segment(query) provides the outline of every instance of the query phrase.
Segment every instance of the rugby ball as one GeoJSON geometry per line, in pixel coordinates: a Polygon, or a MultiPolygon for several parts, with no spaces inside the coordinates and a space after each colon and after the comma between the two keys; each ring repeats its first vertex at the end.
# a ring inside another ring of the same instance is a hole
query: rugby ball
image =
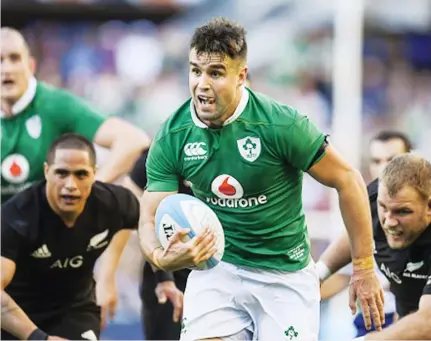
{"type": "Polygon", "coordinates": [[[157,237],[164,249],[168,246],[170,237],[175,233],[178,227],[191,229],[189,233],[183,241],[185,242],[195,237],[203,228],[208,227],[213,228],[217,237],[216,246],[217,251],[212,257],[205,262],[200,263],[192,268],[194,270],[206,270],[215,267],[223,257],[225,242],[223,228],[218,218],[212,209],[200,200],[190,195],[182,194],[173,194],[163,199],[156,210],[155,221],[155,226],[157,237]]]}

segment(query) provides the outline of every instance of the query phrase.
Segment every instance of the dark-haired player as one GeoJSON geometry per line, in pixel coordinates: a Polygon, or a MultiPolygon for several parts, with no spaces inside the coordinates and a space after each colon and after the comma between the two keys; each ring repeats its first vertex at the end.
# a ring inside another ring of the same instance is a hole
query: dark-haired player
{"type": "Polygon", "coordinates": [[[2,291],[1,300],[2,312],[1,317],[2,339],[45,339],[50,335],[73,339],[96,340],[100,335],[101,312],[96,303],[93,270],[95,262],[110,243],[115,241],[124,229],[133,229],[137,227],[139,216],[139,207],[137,199],[130,191],[120,186],[95,181],[95,151],[91,142],[78,134],[65,134],[58,138],[49,149],[44,167],[45,181],[36,183],[7,201],[2,207],[1,234],[1,267],[2,291]]]}
{"type": "Polygon", "coordinates": [[[180,231],[171,238],[169,247],[163,251],[154,231],[154,214],[162,199],[178,191],[180,177],[191,181],[193,194],[212,208],[223,225],[226,245],[223,260],[219,265],[208,271],[192,271],[188,279],[184,300],[182,340],[218,339],[280,339],[316,340],[319,327],[320,294],[318,276],[309,251],[310,246],[301,197],[303,172],[307,172],[324,185],[333,187],[338,191],[341,209],[350,237],[355,266],[354,294],[360,297],[366,306],[372,306],[375,323],[381,323],[382,306],[381,291],[372,263],[372,236],[370,212],[364,182],[358,172],[345,162],[312,122],[293,108],[279,103],[245,87],[247,71],[247,46],[245,30],[242,26],[224,18],[216,18],[195,30],[189,49],[189,86],[192,98],[186,101],[163,125],[152,143],[147,162],[148,184],[141,201],[141,221],[139,231],[144,252],[154,265],[165,270],[174,270],[191,266],[215,254],[215,237],[213,233],[204,233],[187,242],[181,242],[181,236],[188,231],[180,231]]]}

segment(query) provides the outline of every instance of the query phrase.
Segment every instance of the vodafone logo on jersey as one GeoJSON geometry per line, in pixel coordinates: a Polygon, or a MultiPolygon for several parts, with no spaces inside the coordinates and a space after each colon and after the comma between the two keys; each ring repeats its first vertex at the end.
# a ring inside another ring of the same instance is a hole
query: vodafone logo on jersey
{"type": "Polygon", "coordinates": [[[12,154],[5,158],[2,164],[1,170],[3,178],[12,184],[19,184],[24,182],[28,179],[30,167],[29,168],[29,163],[25,157],[19,154],[12,154]]]}
{"type": "Polygon", "coordinates": [[[222,207],[237,208],[239,207],[244,208],[248,207],[257,206],[267,203],[267,198],[264,194],[257,197],[244,198],[244,190],[242,186],[239,181],[232,176],[227,174],[223,174],[216,177],[212,182],[211,187],[211,191],[218,197],[206,198],[207,203],[222,207]]]}
{"type": "Polygon", "coordinates": [[[241,185],[238,180],[233,177],[229,175],[224,174],[220,175],[214,179],[211,185],[211,189],[213,193],[217,195],[217,197],[224,199],[229,199],[240,198],[244,195],[244,191],[241,185]]]}

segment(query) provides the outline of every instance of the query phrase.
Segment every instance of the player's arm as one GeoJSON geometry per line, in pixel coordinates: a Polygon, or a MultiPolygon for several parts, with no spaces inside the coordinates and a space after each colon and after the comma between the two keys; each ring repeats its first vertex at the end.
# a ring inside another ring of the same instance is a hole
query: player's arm
{"type": "Polygon", "coordinates": [[[13,206],[5,204],[2,208],[1,233],[1,324],[1,328],[18,338],[24,340],[29,339],[30,335],[38,339],[45,339],[48,337],[45,333],[38,329],[36,325],[32,322],[25,312],[21,309],[14,300],[5,290],[14,277],[16,270],[16,262],[22,249],[26,242],[23,236],[26,227],[20,226],[21,230],[20,233],[13,227],[9,220],[19,221],[19,216],[22,212],[17,212],[13,206]]]}
{"type": "Polygon", "coordinates": [[[100,261],[99,270],[97,274],[97,280],[105,282],[111,282],[115,281],[115,274],[123,251],[129,239],[132,230],[119,230],[113,237],[111,241],[106,249],[102,255],[100,261]]]}
{"type": "Polygon", "coordinates": [[[117,210],[117,211],[120,216],[121,223],[108,246],[102,256],[99,275],[99,280],[112,281],[115,279],[115,273],[119,263],[121,255],[129,239],[132,230],[136,230],[139,222],[140,209],[138,200],[130,190],[120,186],[112,185],[111,184],[115,201],[113,209],[117,210]]]}
{"type": "Polygon", "coordinates": [[[94,140],[95,143],[103,147],[110,149],[110,153],[106,162],[102,168],[98,170],[97,175],[98,180],[107,182],[111,182],[115,180],[120,176],[130,171],[134,163],[144,149],[149,148],[150,140],[145,132],[125,121],[119,118],[112,117],[106,120],[97,131],[94,140]]]}
{"type": "Polygon", "coordinates": [[[141,199],[141,214],[138,232],[141,247],[145,257],[155,268],[163,269],[156,257],[157,252],[163,251],[163,248],[157,238],[155,230],[155,214],[158,206],[163,199],[170,195],[177,193],[177,191],[167,192],[151,192],[145,191],[141,199]]]}
{"type": "MultiPolygon", "coordinates": [[[[126,176],[123,181],[123,186],[127,188],[139,198],[141,198],[143,194],[145,188],[147,184],[146,163],[148,155],[148,150],[145,150],[136,162],[129,176],[126,176]]],[[[155,274],[155,276],[157,283],[162,283],[170,281],[173,282],[174,278],[172,272],[166,272],[156,267],[150,262],[151,268],[155,274]]]]}
{"type": "Polygon", "coordinates": [[[369,268],[373,269],[373,237],[370,207],[365,183],[359,172],[348,164],[337,152],[333,146],[329,145],[326,148],[325,155],[315,164],[308,171],[312,177],[324,185],[330,187],[334,188],[338,191],[340,208],[349,236],[353,262],[365,262],[369,264],[369,268]]]}
{"type": "Polygon", "coordinates": [[[1,298],[1,328],[21,340],[26,340],[37,328],[37,327],[17,304],[4,290],[13,278],[16,268],[15,262],[5,257],[1,257],[1,283],[2,287],[1,298]]]}
{"type": "Polygon", "coordinates": [[[366,335],[364,339],[367,340],[431,340],[431,294],[422,295],[419,304],[419,309],[415,312],[402,318],[388,327],[379,332],[373,332],[366,335]]]}
{"type": "Polygon", "coordinates": [[[319,260],[316,265],[319,275],[320,280],[323,281],[343,267],[351,262],[350,243],[349,237],[348,233],[344,232],[334,242],[330,244],[326,250],[321,255],[319,260]]]}
{"type": "Polygon", "coordinates": [[[309,174],[322,184],[336,189],[339,197],[339,205],[349,237],[352,255],[353,273],[351,280],[350,299],[349,303],[352,313],[356,313],[356,300],[360,301],[365,323],[367,329],[371,328],[371,317],[373,318],[376,329],[380,330],[384,320],[383,304],[384,300],[383,291],[374,270],[373,247],[373,236],[370,205],[366,186],[360,173],[348,164],[336,151],[332,146],[328,145],[323,157],[309,169],[309,174]]]}
{"type": "Polygon", "coordinates": [[[340,274],[336,273],[331,276],[325,281],[321,284],[320,290],[321,296],[321,300],[327,300],[338,294],[349,286],[350,276],[344,274],[340,274]]]}
{"type": "Polygon", "coordinates": [[[57,115],[51,119],[58,121],[57,122],[63,133],[68,132],[74,132],[82,135],[102,147],[110,149],[110,153],[102,168],[98,170],[97,175],[98,180],[106,182],[112,182],[122,175],[128,172],[132,169],[134,163],[144,149],[148,148],[150,143],[150,139],[145,132],[122,119],[114,117],[106,118],[91,107],[81,99],[67,92],[61,91],[59,94],[61,100],[60,109],[61,115],[57,115]]]}
{"type": "MultiPolygon", "coordinates": [[[[366,187],[360,173],[348,164],[325,139],[325,135],[306,117],[287,108],[288,117],[285,121],[291,124],[282,130],[275,129],[277,139],[273,142],[282,146],[281,150],[288,163],[303,171],[307,172],[319,182],[326,186],[334,188],[338,191],[340,208],[351,242],[354,269],[352,279],[357,283],[351,288],[350,305],[353,312],[356,308],[356,297],[360,300],[367,328],[371,326],[370,314],[372,314],[376,328],[379,329],[384,318],[383,309],[383,292],[374,270],[373,257],[373,246],[371,216],[366,187]]],[[[347,247],[343,251],[345,259],[339,261],[339,266],[347,263],[347,247]]]]}

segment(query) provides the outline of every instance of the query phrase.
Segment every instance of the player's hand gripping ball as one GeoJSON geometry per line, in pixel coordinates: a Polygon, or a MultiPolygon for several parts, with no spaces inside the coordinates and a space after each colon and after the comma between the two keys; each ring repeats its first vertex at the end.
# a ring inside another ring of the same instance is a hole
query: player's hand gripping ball
{"type": "Polygon", "coordinates": [[[184,243],[196,236],[203,229],[207,227],[212,228],[215,233],[217,239],[216,244],[216,254],[205,262],[202,262],[191,269],[196,270],[205,270],[210,269],[216,266],[222,258],[224,252],[225,242],[223,228],[218,218],[212,209],[200,200],[192,196],[184,194],[175,194],[169,196],[162,200],[157,209],[155,217],[155,227],[157,236],[162,247],[166,249],[169,243],[170,237],[175,233],[177,228],[187,228],[191,230],[183,241],[184,243]]]}

